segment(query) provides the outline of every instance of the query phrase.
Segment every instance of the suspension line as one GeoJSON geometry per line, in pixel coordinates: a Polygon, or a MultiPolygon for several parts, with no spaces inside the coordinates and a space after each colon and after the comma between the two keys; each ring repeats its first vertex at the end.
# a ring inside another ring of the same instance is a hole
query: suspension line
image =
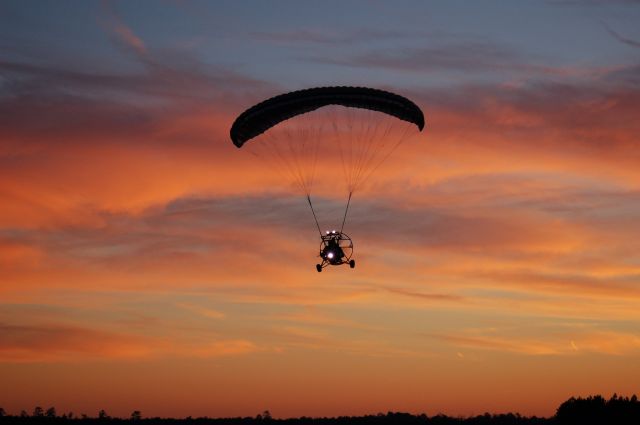
{"type": "Polygon", "coordinates": [[[346,207],[345,211],[341,228],[340,232],[342,233],[345,223],[349,207],[351,198],[352,198],[353,191],[352,189],[349,193],[348,201],[346,207]]]}
{"type": "Polygon", "coordinates": [[[315,221],[320,235],[322,238],[322,232],[319,225],[314,209],[311,202],[310,195],[307,195],[307,199],[309,204],[315,221]]]}

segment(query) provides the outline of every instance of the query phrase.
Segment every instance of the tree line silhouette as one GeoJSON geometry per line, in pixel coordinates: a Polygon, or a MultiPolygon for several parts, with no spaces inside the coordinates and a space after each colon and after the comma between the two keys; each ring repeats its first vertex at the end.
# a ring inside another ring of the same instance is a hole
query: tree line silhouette
{"type": "Polygon", "coordinates": [[[615,394],[608,400],[600,395],[584,397],[572,397],[559,406],[555,415],[548,418],[540,417],[527,417],[512,413],[502,414],[485,414],[469,417],[451,417],[441,414],[430,416],[423,414],[416,415],[398,412],[379,413],[375,415],[328,417],[317,418],[305,417],[285,419],[274,419],[268,410],[253,417],[213,418],[205,417],[177,419],[173,418],[143,418],[141,412],[135,409],[128,418],[111,417],[102,409],[96,417],[90,417],[85,414],[75,415],[71,412],[59,414],[53,406],[45,410],[41,407],[35,407],[31,415],[23,410],[17,415],[10,415],[0,406],[0,425],[18,424],[59,425],[125,425],[132,423],[143,425],[392,425],[445,425],[454,424],[477,425],[481,424],[504,425],[535,425],[542,424],[575,425],[640,424],[640,403],[636,395],[629,397],[621,397],[615,394]]]}

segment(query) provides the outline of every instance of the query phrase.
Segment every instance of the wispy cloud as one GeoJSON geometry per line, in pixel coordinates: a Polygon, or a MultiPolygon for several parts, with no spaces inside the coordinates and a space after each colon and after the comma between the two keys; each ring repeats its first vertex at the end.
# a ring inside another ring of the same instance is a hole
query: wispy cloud
{"type": "Polygon", "coordinates": [[[243,355],[255,352],[261,350],[252,341],[238,339],[234,340],[217,341],[194,347],[191,352],[195,356],[208,358],[213,357],[221,357],[243,355]]]}
{"type": "Polygon", "coordinates": [[[203,338],[196,342],[184,337],[176,336],[169,339],[161,337],[144,335],[124,331],[109,331],[86,327],[59,324],[37,325],[13,325],[4,323],[0,325],[0,362],[67,362],[88,361],[97,359],[126,360],[186,357],[212,358],[242,355],[265,350],[247,339],[203,338]]]}
{"type": "Polygon", "coordinates": [[[316,57],[314,60],[321,62],[358,67],[376,67],[407,71],[423,72],[447,70],[456,70],[463,72],[472,69],[494,69],[504,66],[508,63],[512,63],[516,57],[515,52],[504,46],[486,42],[475,41],[451,45],[436,45],[425,47],[374,51],[351,58],[339,59],[332,59],[316,57]]]}
{"type": "Polygon", "coordinates": [[[419,73],[455,73],[459,75],[467,73],[473,73],[479,77],[482,73],[495,72],[504,72],[524,74],[529,77],[549,75],[562,76],[571,76],[579,71],[570,68],[556,67],[542,64],[542,60],[536,61],[524,56],[516,49],[508,45],[487,40],[460,40],[444,42],[439,40],[420,47],[401,47],[390,49],[374,49],[362,54],[341,57],[337,56],[331,57],[311,56],[306,59],[318,62],[359,68],[378,69],[419,73]]]}
{"type": "Polygon", "coordinates": [[[499,335],[494,330],[490,332],[481,332],[475,331],[460,335],[447,335],[435,334],[429,336],[462,348],[467,348],[511,352],[528,355],[570,355],[596,353],[615,355],[630,355],[640,351],[640,336],[630,333],[611,331],[577,331],[573,334],[551,335],[547,334],[543,337],[538,338],[517,336],[513,335],[509,336],[499,335]]]}
{"type": "Polygon", "coordinates": [[[322,29],[302,29],[289,31],[269,32],[254,32],[250,34],[257,40],[280,43],[295,44],[322,44],[339,45],[361,43],[372,43],[384,41],[413,40],[417,38],[425,38],[431,34],[426,32],[406,31],[364,28],[359,30],[347,31],[340,30],[328,31],[324,28],[322,29]]]}
{"type": "Polygon", "coordinates": [[[177,306],[188,310],[196,314],[203,316],[207,318],[216,319],[222,319],[226,316],[223,312],[210,308],[204,307],[199,305],[188,303],[178,303],[177,306]]]}
{"type": "Polygon", "coordinates": [[[465,301],[465,297],[457,295],[436,293],[429,293],[419,292],[408,290],[401,288],[388,287],[384,287],[385,290],[393,294],[396,294],[404,296],[411,297],[427,301],[463,302],[465,301]]]}
{"type": "Polygon", "coordinates": [[[1,324],[0,329],[0,361],[15,361],[22,362],[45,361],[72,361],[81,358],[136,358],[147,357],[152,353],[152,349],[143,339],[130,335],[124,335],[111,332],[79,327],[50,325],[44,326],[32,326],[1,324]]]}
{"type": "Polygon", "coordinates": [[[602,24],[608,33],[612,36],[617,40],[622,43],[636,48],[640,48],[640,41],[635,40],[627,37],[622,36],[621,34],[614,30],[608,25],[603,21],[601,21],[602,24]]]}

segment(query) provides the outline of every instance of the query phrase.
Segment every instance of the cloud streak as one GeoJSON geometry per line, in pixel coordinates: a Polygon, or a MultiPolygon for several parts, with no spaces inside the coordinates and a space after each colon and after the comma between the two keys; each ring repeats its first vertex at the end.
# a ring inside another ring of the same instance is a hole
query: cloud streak
{"type": "Polygon", "coordinates": [[[547,336],[539,339],[517,336],[506,338],[504,336],[486,335],[431,335],[431,337],[444,341],[460,348],[466,348],[512,352],[520,354],[537,356],[544,355],[572,355],[594,353],[614,355],[632,355],[640,351],[640,338],[637,334],[611,331],[600,331],[586,332],[582,331],[572,335],[559,335],[551,337],[547,336]]]}
{"type": "Polygon", "coordinates": [[[75,361],[84,357],[95,358],[105,357],[110,358],[137,358],[149,356],[152,350],[138,338],[130,336],[72,326],[58,326],[54,325],[42,326],[32,326],[0,324],[0,361],[36,362],[45,361],[75,361]]]}
{"type": "Polygon", "coordinates": [[[169,339],[142,335],[128,332],[100,330],[92,328],[59,324],[37,325],[13,325],[3,322],[0,326],[0,363],[7,362],[29,363],[36,362],[50,363],[88,361],[100,359],[117,360],[131,360],[186,357],[211,358],[244,355],[264,350],[251,341],[243,339],[208,338],[195,342],[179,337],[169,339]]]}
{"type": "Polygon", "coordinates": [[[607,32],[618,41],[624,44],[631,46],[631,47],[640,48],[640,41],[634,40],[623,36],[619,33],[616,31],[612,29],[604,22],[602,22],[602,24],[607,32]]]}

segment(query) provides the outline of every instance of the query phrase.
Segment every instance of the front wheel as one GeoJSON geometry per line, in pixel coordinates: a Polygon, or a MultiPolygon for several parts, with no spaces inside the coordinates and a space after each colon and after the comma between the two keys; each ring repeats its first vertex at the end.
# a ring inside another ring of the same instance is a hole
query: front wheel
{"type": "Polygon", "coordinates": [[[355,259],[354,261],[353,259],[349,261],[349,264],[350,268],[353,268],[351,269],[355,268],[355,259]]]}
{"type": "Polygon", "coordinates": [[[316,268],[317,272],[322,272],[322,266],[320,264],[316,264],[316,268]]]}

